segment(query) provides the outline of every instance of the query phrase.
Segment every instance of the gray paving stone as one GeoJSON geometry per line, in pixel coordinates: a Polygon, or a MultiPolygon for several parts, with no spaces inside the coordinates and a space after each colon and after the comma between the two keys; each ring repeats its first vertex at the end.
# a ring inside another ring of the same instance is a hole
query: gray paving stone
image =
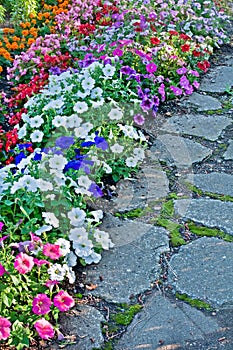
{"type": "Polygon", "coordinates": [[[233,67],[221,66],[218,67],[210,70],[203,78],[201,83],[200,88],[201,91],[212,92],[222,93],[226,91],[227,88],[232,86],[233,84],[233,67]]]}
{"type": "Polygon", "coordinates": [[[218,331],[219,327],[215,321],[205,316],[199,311],[186,304],[180,304],[172,303],[166,298],[155,293],[148,301],[141,312],[137,314],[133,321],[128,328],[126,333],[122,337],[114,349],[119,350],[127,350],[146,349],[151,350],[160,349],[161,341],[163,341],[163,349],[179,349],[179,346],[188,340],[193,340],[199,338],[204,339],[207,334],[218,331]]]}
{"type": "Polygon", "coordinates": [[[224,116],[218,115],[219,116],[211,115],[207,116],[199,114],[191,115],[193,114],[187,115],[177,116],[172,117],[162,126],[161,130],[181,134],[185,134],[195,136],[199,136],[212,141],[217,140],[220,135],[225,128],[232,123],[231,119],[224,116]]]}
{"type": "Polygon", "coordinates": [[[224,173],[220,173],[212,172],[214,173],[202,174],[191,174],[186,177],[187,181],[199,188],[204,192],[208,192],[225,195],[233,196],[233,175],[228,174],[224,173]]]}
{"type": "Polygon", "coordinates": [[[185,246],[182,246],[177,254],[173,255],[169,263],[168,274],[168,282],[173,285],[176,291],[183,294],[184,293],[191,297],[205,301],[216,307],[224,305],[233,305],[233,250],[233,243],[224,241],[220,239],[203,237],[190,243],[185,246]]]}
{"type": "MultiPolygon", "coordinates": [[[[101,329],[101,324],[104,320],[103,315],[97,310],[93,307],[88,306],[79,304],[76,308],[76,310],[72,310],[72,313],[68,314],[62,315],[59,323],[62,325],[62,330],[66,336],[68,335],[75,339],[73,344],[66,346],[66,350],[75,350],[79,349],[86,350],[91,350],[94,348],[99,348],[104,342],[104,340],[101,329]]],[[[60,349],[59,345],[56,349],[60,349]]]]}
{"type": "Polygon", "coordinates": [[[218,110],[222,108],[222,105],[217,99],[207,95],[202,95],[198,93],[195,92],[189,97],[188,102],[198,107],[198,111],[199,111],[218,110]]]}
{"type": "Polygon", "coordinates": [[[218,200],[210,199],[181,199],[175,201],[175,212],[185,219],[189,219],[195,222],[211,228],[217,228],[223,230],[229,234],[233,235],[233,202],[227,202],[218,200]]]}
{"type": "Polygon", "coordinates": [[[229,145],[226,151],[223,156],[225,158],[223,159],[229,160],[233,160],[233,140],[230,140],[229,143],[229,145]]]}
{"type": "Polygon", "coordinates": [[[164,161],[169,165],[175,165],[179,168],[182,168],[190,166],[194,163],[201,161],[212,154],[212,150],[208,148],[203,146],[196,142],[185,138],[180,136],[176,136],[169,134],[165,134],[163,135],[159,135],[157,139],[151,149],[151,153],[152,151],[156,155],[159,160],[164,161]]]}
{"type": "MultiPolygon", "coordinates": [[[[160,270],[159,259],[161,253],[169,250],[169,245],[168,234],[166,230],[162,228],[133,221],[123,221],[114,219],[112,222],[112,226],[108,231],[115,245],[113,249],[102,254],[102,259],[97,266],[88,266],[85,270],[87,274],[87,282],[91,282],[98,285],[96,289],[92,291],[92,295],[100,296],[108,301],[121,303],[130,301],[130,296],[139,294],[151,288],[151,283],[158,278],[160,270]],[[104,279],[100,282],[100,276],[104,279]]],[[[110,219],[109,226],[111,221],[110,219]]]]}

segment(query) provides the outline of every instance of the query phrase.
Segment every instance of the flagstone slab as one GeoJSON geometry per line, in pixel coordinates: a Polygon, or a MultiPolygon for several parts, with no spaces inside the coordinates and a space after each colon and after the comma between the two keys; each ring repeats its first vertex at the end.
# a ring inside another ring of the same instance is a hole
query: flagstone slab
{"type": "Polygon", "coordinates": [[[233,140],[230,140],[229,143],[229,145],[225,153],[223,154],[223,158],[227,160],[233,160],[233,140]]]}
{"type": "Polygon", "coordinates": [[[188,101],[189,102],[193,105],[198,107],[198,111],[199,111],[218,110],[222,108],[222,105],[219,100],[211,96],[199,94],[199,93],[194,92],[189,98],[188,101]]]}
{"type": "MultiPolygon", "coordinates": [[[[72,309],[72,313],[67,313],[61,316],[59,323],[62,325],[61,332],[62,330],[67,337],[67,335],[74,341],[66,349],[72,350],[83,349],[87,350],[91,350],[94,348],[100,348],[104,341],[101,328],[101,324],[104,320],[103,316],[98,310],[93,307],[85,305],[78,304],[75,309],[72,309]]],[[[62,348],[59,346],[55,348],[56,350],[62,348]]]]}
{"type": "Polygon", "coordinates": [[[208,115],[208,116],[200,114],[185,114],[187,115],[175,116],[171,117],[162,127],[161,130],[176,133],[202,137],[209,140],[214,141],[218,139],[222,132],[226,127],[232,123],[231,119],[227,117],[219,115],[208,115]]]}
{"type": "Polygon", "coordinates": [[[203,78],[201,83],[200,88],[201,91],[212,92],[221,93],[225,92],[227,88],[233,86],[233,67],[223,66],[218,66],[220,67],[215,67],[214,69],[209,71],[203,78]]]}
{"type": "Polygon", "coordinates": [[[128,328],[126,333],[122,337],[114,348],[116,350],[129,350],[146,349],[151,350],[160,349],[161,341],[163,345],[163,349],[179,349],[180,345],[185,343],[185,341],[197,339],[199,338],[204,339],[206,335],[218,331],[219,327],[216,321],[205,316],[199,311],[186,304],[174,303],[170,302],[167,298],[157,294],[153,294],[146,303],[142,311],[136,315],[133,321],[128,328]]]}
{"type": "Polygon", "coordinates": [[[192,298],[202,300],[215,307],[226,304],[233,306],[233,243],[216,238],[203,237],[183,246],[182,246],[177,254],[173,255],[169,263],[168,274],[168,282],[174,287],[174,291],[187,295],[192,298]]]}
{"type": "Polygon", "coordinates": [[[165,134],[163,135],[159,135],[152,147],[151,150],[160,161],[165,161],[169,166],[175,165],[179,168],[191,166],[194,163],[199,162],[203,160],[212,154],[212,150],[194,141],[180,136],[176,136],[169,134],[165,134]]]}
{"type": "Polygon", "coordinates": [[[87,266],[85,269],[87,282],[96,284],[97,288],[91,292],[94,296],[99,296],[109,302],[128,303],[132,295],[137,295],[151,288],[151,283],[158,278],[160,271],[160,263],[159,265],[160,254],[169,250],[169,245],[168,232],[163,228],[128,220],[124,221],[115,219],[110,221],[112,225],[108,230],[110,236],[115,244],[115,247],[110,250],[102,253],[102,260],[95,266],[87,266]]]}
{"type": "Polygon", "coordinates": [[[233,175],[222,173],[212,172],[214,173],[202,174],[191,174],[186,177],[187,181],[188,181],[193,185],[194,185],[203,191],[213,193],[225,195],[233,196],[233,175]]]}
{"type": "Polygon", "coordinates": [[[175,212],[184,219],[188,219],[201,224],[208,227],[213,228],[217,228],[224,231],[229,234],[233,235],[233,202],[229,202],[211,199],[205,199],[201,198],[199,199],[182,199],[174,201],[175,212]]]}

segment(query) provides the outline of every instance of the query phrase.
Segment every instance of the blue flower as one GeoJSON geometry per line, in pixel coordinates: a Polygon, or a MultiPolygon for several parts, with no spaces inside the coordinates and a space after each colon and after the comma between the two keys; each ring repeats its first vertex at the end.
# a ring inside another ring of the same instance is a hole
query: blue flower
{"type": "Polygon", "coordinates": [[[63,136],[59,137],[56,141],[56,143],[55,143],[57,147],[59,147],[63,149],[69,148],[74,142],[74,137],[63,136]]]}
{"type": "Polygon", "coordinates": [[[16,165],[20,163],[20,161],[24,158],[26,158],[26,154],[25,156],[24,152],[20,152],[19,154],[15,156],[15,163],[16,165]]]}
{"type": "Polygon", "coordinates": [[[98,198],[103,196],[103,193],[101,189],[97,184],[93,182],[90,186],[88,190],[92,193],[95,198],[98,198]]]}

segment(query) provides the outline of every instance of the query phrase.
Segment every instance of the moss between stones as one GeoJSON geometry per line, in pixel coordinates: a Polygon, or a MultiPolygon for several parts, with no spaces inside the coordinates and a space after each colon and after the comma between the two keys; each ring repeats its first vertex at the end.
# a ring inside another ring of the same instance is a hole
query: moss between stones
{"type": "Polygon", "coordinates": [[[160,217],[165,218],[169,218],[174,216],[174,203],[172,199],[169,200],[162,205],[161,214],[160,212],[160,217]]]}
{"type": "Polygon", "coordinates": [[[188,226],[190,231],[195,234],[199,236],[216,237],[220,238],[228,242],[233,242],[233,236],[222,231],[218,229],[214,228],[209,228],[202,226],[196,225],[196,224],[192,222],[188,222],[188,226]]]}
{"type": "Polygon", "coordinates": [[[199,195],[200,196],[207,196],[213,199],[217,199],[223,201],[228,201],[233,202],[233,197],[229,195],[216,194],[216,193],[209,192],[205,192],[195,186],[191,184],[186,182],[186,185],[189,190],[199,195]]]}
{"type": "Polygon", "coordinates": [[[158,218],[156,223],[160,226],[161,226],[167,229],[170,233],[170,237],[171,245],[174,247],[178,247],[178,246],[186,244],[185,240],[182,237],[179,230],[182,226],[182,225],[175,223],[167,219],[164,219],[160,217],[161,218],[158,218]]]}
{"type": "Polygon", "coordinates": [[[127,326],[131,323],[135,315],[141,310],[142,306],[138,304],[132,305],[130,306],[126,304],[122,304],[121,310],[124,309],[124,311],[116,314],[112,314],[110,317],[110,319],[114,321],[115,323],[120,325],[127,326]]]}
{"type": "Polygon", "coordinates": [[[194,299],[190,297],[186,294],[181,294],[177,292],[176,293],[175,295],[177,299],[181,300],[198,309],[204,309],[208,311],[212,311],[213,309],[210,304],[209,304],[198,299],[194,299]]]}
{"type": "Polygon", "coordinates": [[[141,208],[137,208],[135,209],[134,209],[130,211],[123,213],[115,213],[114,216],[118,217],[129,218],[133,218],[140,217],[144,214],[145,210],[141,208]]]}

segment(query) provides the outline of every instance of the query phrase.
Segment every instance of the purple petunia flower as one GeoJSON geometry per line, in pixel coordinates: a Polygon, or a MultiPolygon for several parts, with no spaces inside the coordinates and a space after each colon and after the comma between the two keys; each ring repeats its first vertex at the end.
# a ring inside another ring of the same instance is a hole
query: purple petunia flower
{"type": "Polygon", "coordinates": [[[188,73],[187,72],[187,68],[185,67],[184,67],[177,69],[176,72],[181,75],[188,73]]]}
{"type": "Polygon", "coordinates": [[[135,123],[139,125],[143,125],[145,121],[145,117],[144,119],[143,115],[139,114],[136,114],[133,119],[135,123]]]}
{"type": "Polygon", "coordinates": [[[174,94],[175,96],[179,96],[182,95],[183,92],[182,89],[179,88],[174,86],[170,86],[170,88],[174,94]]]}
{"type": "Polygon", "coordinates": [[[184,89],[189,88],[187,87],[191,84],[190,83],[186,76],[183,75],[180,79],[180,86],[184,88],[184,89]]]}
{"type": "Polygon", "coordinates": [[[131,74],[135,74],[137,72],[135,70],[128,66],[123,66],[120,70],[120,72],[127,75],[131,74]]]}

